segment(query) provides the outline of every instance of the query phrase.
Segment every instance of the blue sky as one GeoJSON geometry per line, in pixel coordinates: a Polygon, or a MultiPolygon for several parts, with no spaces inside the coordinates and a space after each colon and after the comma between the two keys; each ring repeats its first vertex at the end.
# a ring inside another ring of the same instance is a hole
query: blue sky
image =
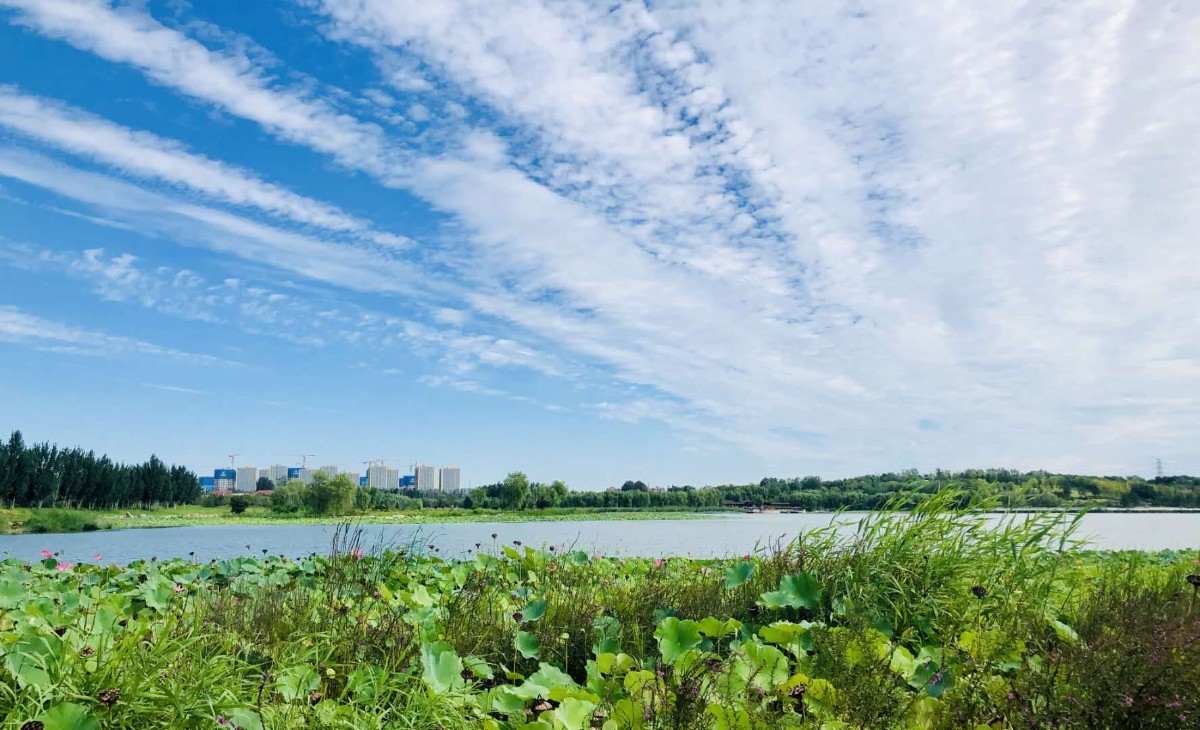
{"type": "Polygon", "coordinates": [[[261,467],[303,452],[357,470],[365,459],[461,465],[465,483],[489,482],[514,469],[592,489],[634,478],[660,484],[746,482],[767,475],[844,475],[886,470],[1002,466],[1113,474],[1200,470],[1200,113],[1200,8],[1168,3],[1096,2],[1043,7],[1002,3],[935,6],[664,1],[637,3],[315,0],[227,3],[0,0],[0,427],[137,460],[151,452],[206,472],[236,452],[261,467]]]}

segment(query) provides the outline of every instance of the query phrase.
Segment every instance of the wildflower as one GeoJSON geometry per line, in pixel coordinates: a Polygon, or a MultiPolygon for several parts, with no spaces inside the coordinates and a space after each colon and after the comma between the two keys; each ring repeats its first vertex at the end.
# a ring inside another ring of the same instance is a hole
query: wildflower
{"type": "Polygon", "coordinates": [[[72,563],[60,563],[56,566],[56,570],[61,572],[69,570],[74,567],[72,563]]]}
{"type": "Polygon", "coordinates": [[[988,594],[987,588],[981,585],[976,585],[971,587],[970,591],[976,597],[980,599],[985,598],[988,594]]]}
{"type": "Polygon", "coordinates": [[[53,557],[53,553],[51,551],[47,550],[43,550],[42,549],[41,554],[44,558],[49,558],[53,557]]]}
{"type": "Polygon", "coordinates": [[[593,560],[599,560],[603,557],[598,553],[595,553],[591,556],[593,560]]]}
{"type": "Polygon", "coordinates": [[[932,675],[926,684],[931,687],[937,684],[941,681],[942,677],[942,673],[940,671],[932,675]]]}
{"type": "Polygon", "coordinates": [[[100,703],[107,707],[111,707],[117,703],[120,699],[120,691],[115,688],[109,688],[101,691],[97,696],[100,703]]]}
{"type": "Polygon", "coordinates": [[[1012,692],[1008,692],[1006,696],[1006,700],[1011,701],[1015,700],[1015,694],[1012,692]]]}
{"type": "Polygon", "coordinates": [[[352,556],[357,560],[362,560],[364,553],[360,548],[356,548],[356,549],[352,551],[352,556]]]}
{"type": "Polygon", "coordinates": [[[654,567],[659,568],[657,567],[661,567],[665,564],[665,560],[660,558],[656,558],[654,561],[654,567]]]}
{"type": "Polygon", "coordinates": [[[81,651],[81,655],[85,657],[89,657],[95,655],[96,652],[94,648],[89,646],[90,647],[84,647],[81,651]]]}
{"type": "Polygon", "coordinates": [[[315,705],[319,703],[323,698],[323,694],[317,691],[313,691],[309,697],[310,704],[315,705]]]}
{"type": "Polygon", "coordinates": [[[44,723],[36,720],[32,720],[25,723],[21,725],[20,730],[44,730],[44,723]]]}
{"type": "Polygon", "coordinates": [[[178,594],[183,592],[186,590],[183,586],[179,584],[175,584],[174,587],[174,592],[178,594]]]}
{"type": "Polygon", "coordinates": [[[219,716],[216,718],[216,722],[220,725],[227,725],[229,721],[223,716],[219,716]]]}

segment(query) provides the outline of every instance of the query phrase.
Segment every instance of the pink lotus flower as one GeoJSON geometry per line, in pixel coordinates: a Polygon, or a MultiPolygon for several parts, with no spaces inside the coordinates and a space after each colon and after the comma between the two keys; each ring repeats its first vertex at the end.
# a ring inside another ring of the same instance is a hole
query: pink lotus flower
{"type": "Polygon", "coordinates": [[[54,555],[51,551],[47,550],[42,550],[41,553],[44,559],[45,558],[50,558],[54,555]]]}
{"type": "Polygon", "coordinates": [[[98,553],[94,555],[94,560],[98,562],[102,561],[102,555],[98,553]]]}
{"type": "Polygon", "coordinates": [[[353,556],[356,560],[362,560],[364,555],[363,551],[357,548],[351,552],[353,556]]]}
{"type": "Polygon", "coordinates": [[[598,553],[596,553],[592,555],[592,559],[595,560],[599,560],[603,557],[598,553]]]}
{"type": "Polygon", "coordinates": [[[182,585],[178,584],[174,584],[174,592],[177,593],[181,593],[185,591],[185,589],[182,585]]]}
{"type": "Polygon", "coordinates": [[[654,567],[661,567],[665,564],[665,560],[661,559],[655,559],[654,562],[654,567]]]}
{"type": "Polygon", "coordinates": [[[72,563],[60,563],[56,565],[56,571],[63,571],[69,570],[74,567],[72,563]]]}

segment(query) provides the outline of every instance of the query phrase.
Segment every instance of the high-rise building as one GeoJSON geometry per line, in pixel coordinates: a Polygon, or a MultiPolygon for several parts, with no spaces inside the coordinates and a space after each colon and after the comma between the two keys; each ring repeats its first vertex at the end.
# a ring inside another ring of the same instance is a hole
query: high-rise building
{"type": "Polygon", "coordinates": [[[421,465],[415,467],[416,487],[418,491],[433,491],[437,489],[437,474],[434,466],[421,465]]]}
{"type": "Polygon", "coordinates": [[[229,468],[219,468],[214,470],[214,491],[226,492],[233,491],[236,479],[236,470],[229,468]]]}
{"type": "Polygon", "coordinates": [[[439,471],[439,489],[444,492],[456,492],[460,490],[460,468],[452,466],[442,467],[439,471]]]}
{"type": "Polygon", "coordinates": [[[316,473],[316,470],[307,468],[300,468],[297,479],[298,477],[305,485],[311,485],[313,478],[316,473]]]}
{"type": "Polygon", "coordinates": [[[395,490],[398,486],[394,483],[389,485],[387,479],[388,467],[382,464],[373,464],[369,466],[367,473],[367,484],[370,488],[382,490],[395,490]]]}
{"type": "Polygon", "coordinates": [[[355,485],[360,485],[360,476],[359,472],[353,472],[345,471],[340,473],[345,475],[350,482],[355,485]]]}
{"type": "Polygon", "coordinates": [[[289,467],[277,464],[269,467],[267,477],[273,482],[278,485],[284,483],[288,478],[289,467]]]}
{"type": "Polygon", "coordinates": [[[333,477],[337,476],[338,472],[338,465],[322,465],[317,471],[325,474],[332,479],[333,477]]]}
{"type": "Polygon", "coordinates": [[[395,491],[399,489],[400,475],[399,469],[387,467],[386,469],[386,473],[385,477],[387,485],[387,489],[395,491]]]}
{"type": "Polygon", "coordinates": [[[258,474],[258,468],[251,466],[243,466],[237,468],[234,488],[235,492],[251,492],[255,491],[258,474]]]}
{"type": "Polygon", "coordinates": [[[269,474],[269,469],[258,469],[258,479],[270,479],[269,474]]]}

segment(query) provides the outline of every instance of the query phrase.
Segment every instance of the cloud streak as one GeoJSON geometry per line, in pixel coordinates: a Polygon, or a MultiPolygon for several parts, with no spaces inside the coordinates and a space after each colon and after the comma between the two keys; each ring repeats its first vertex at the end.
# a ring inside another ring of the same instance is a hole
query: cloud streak
{"type": "Polygon", "coordinates": [[[370,222],[355,217],[333,206],[292,192],[280,186],[263,181],[253,172],[187,151],[180,143],[147,132],[130,129],[50,100],[23,94],[12,85],[0,85],[0,124],[41,142],[102,162],[128,174],[160,181],[205,195],[222,202],[248,207],[301,224],[337,231],[352,233],[382,245],[403,247],[411,244],[402,237],[376,230],[370,222]]]}
{"type": "MultiPolygon", "coordinates": [[[[81,0],[0,0],[20,25],[137,70],[157,84],[259,125],[285,144],[305,146],[391,190],[409,191],[446,219],[436,257],[459,281],[434,306],[439,328],[407,320],[405,334],[443,352],[450,371],[437,385],[477,382],[466,374],[489,366],[534,368],[546,377],[603,381],[611,392],[591,408],[599,416],[631,422],[659,420],[693,440],[732,443],[770,468],[855,472],[891,468],[1003,464],[1130,472],[1162,449],[1194,458],[1200,420],[1200,252],[1192,236],[1200,223],[1200,118],[1180,111],[1200,107],[1200,10],[1120,2],[1020,9],[1003,5],[920,8],[713,1],[596,6],[580,2],[404,2],[324,0],[307,1],[327,39],[376,61],[378,82],[414,106],[433,98],[464,113],[417,114],[427,133],[417,139],[356,118],[334,97],[279,80],[248,54],[213,49],[141,11],[81,0]]],[[[332,248],[213,208],[172,202],[169,213],[253,243],[237,253],[339,286],[384,291],[374,259],[361,251],[345,269],[326,269],[332,248]]],[[[132,140],[221,179],[190,190],[292,220],[325,215],[331,230],[372,231],[371,225],[272,187],[254,174],[136,135],[132,140]]],[[[121,141],[134,134],[40,99],[33,101],[55,124],[39,135],[32,113],[6,123],[46,142],[138,174],[181,185],[175,172],[141,169],[78,143],[70,124],[94,125],[121,141]]],[[[36,183],[96,204],[61,176],[36,183]]],[[[429,262],[404,263],[418,279],[429,262]]]]}
{"type": "Polygon", "coordinates": [[[196,365],[239,365],[240,363],[167,347],[137,339],[80,328],[58,321],[46,319],[11,306],[0,305],[0,341],[34,347],[39,350],[75,355],[111,357],[143,356],[175,361],[183,364],[196,365]]]}

